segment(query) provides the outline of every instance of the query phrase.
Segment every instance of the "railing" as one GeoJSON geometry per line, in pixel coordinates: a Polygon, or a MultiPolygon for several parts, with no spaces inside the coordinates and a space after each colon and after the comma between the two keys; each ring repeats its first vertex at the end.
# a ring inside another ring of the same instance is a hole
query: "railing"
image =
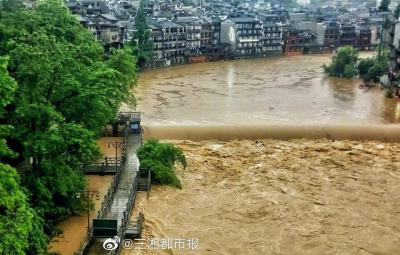
{"type": "Polygon", "coordinates": [[[138,233],[141,234],[143,226],[144,218],[144,214],[141,212],[139,212],[139,214],[137,222],[138,229],[138,233]]]}
{"type": "Polygon", "coordinates": [[[143,146],[144,140],[144,133],[142,128],[141,127],[140,136],[140,140],[141,146],[143,146]]]}
{"type": "MultiPolygon", "coordinates": [[[[101,207],[97,214],[97,218],[103,218],[109,208],[111,208],[112,204],[118,184],[119,184],[121,175],[121,171],[124,166],[126,159],[126,149],[128,132],[128,128],[124,127],[124,137],[122,155],[121,160],[116,159],[110,160],[112,158],[106,158],[108,163],[110,164],[114,163],[114,166],[119,163],[119,167],[117,166],[115,175],[113,177],[112,183],[105,196],[102,202],[101,207]]],[[[81,242],[80,247],[77,252],[74,253],[74,255],[83,255],[86,249],[92,239],[93,231],[93,227],[91,226],[84,240],[81,242]]],[[[99,164],[103,167],[103,161],[99,164]]],[[[119,232],[123,230],[120,228],[119,232]]],[[[97,165],[95,163],[91,165],[97,165]]],[[[122,231],[121,233],[120,237],[122,235],[122,231]]]]}
{"type": "Polygon", "coordinates": [[[120,122],[133,121],[140,121],[141,119],[140,112],[119,112],[117,118],[120,122]]]}
{"type": "Polygon", "coordinates": [[[129,196],[125,211],[124,211],[123,215],[124,215],[121,226],[122,226],[125,228],[129,220],[130,213],[134,205],[136,199],[138,186],[138,182],[139,178],[138,175],[136,175],[132,186],[130,189],[130,193],[129,191],[130,196],[129,196]]]}
{"type": "Polygon", "coordinates": [[[147,199],[149,199],[149,195],[151,187],[151,171],[149,168],[148,177],[148,182],[147,195],[147,199]]]}
{"type": "MultiPolygon", "coordinates": [[[[127,141],[129,130],[125,125],[124,130],[122,152],[121,160],[116,159],[110,160],[112,158],[107,158],[106,162],[94,163],[93,166],[100,167],[104,168],[104,164],[109,166],[113,164],[114,168],[118,164],[117,168],[110,187],[104,197],[100,210],[98,211],[97,218],[103,218],[108,210],[110,208],[111,208],[117,187],[120,181],[121,173],[126,161],[126,155],[127,141]]],[[[130,196],[129,196],[125,211],[123,213],[123,219],[121,219],[121,224],[117,235],[122,239],[124,230],[126,226],[129,221],[129,217],[135,202],[138,186],[138,175],[136,175],[132,186],[129,192],[130,196]]],[[[89,244],[92,239],[93,233],[93,227],[91,226],[85,238],[81,243],[78,251],[73,254],[77,255],[83,255],[89,244]]],[[[121,121],[125,121],[140,120],[140,112],[120,112],[117,118],[121,121]]],[[[143,219],[144,218],[142,212],[139,216],[138,222],[141,232],[143,219]]],[[[122,249],[118,249],[111,252],[110,254],[120,254],[121,250],[122,249]]],[[[140,136],[140,142],[143,146],[143,133],[141,129],[140,136]]]]}
{"type": "MultiPolygon", "coordinates": [[[[138,179],[139,179],[138,175],[136,175],[132,186],[129,191],[130,197],[129,195],[128,201],[126,205],[125,211],[123,213],[123,218],[119,229],[118,230],[118,234],[117,234],[121,241],[122,243],[123,241],[123,235],[129,221],[130,214],[135,202],[137,193],[138,183],[138,179]]],[[[119,245],[118,248],[110,253],[112,255],[116,255],[120,254],[121,250],[121,245],[119,245]]]]}
{"type": "Polygon", "coordinates": [[[93,163],[86,167],[84,171],[85,174],[96,174],[100,173],[102,175],[109,173],[115,173],[119,170],[117,169],[122,167],[122,162],[125,158],[120,159],[113,157],[105,157],[103,161],[93,163]]]}
{"type": "Polygon", "coordinates": [[[74,255],[83,255],[90,242],[92,238],[93,231],[93,227],[91,226],[86,234],[85,239],[80,243],[80,247],[78,251],[74,252],[74,255]]]}
{"type": "Polygon", "coordinates": [[[118,130],[114,130],[111,126],[111,128],[109,127],[107,127],[102,130],[102,136],[105,137],[122,137],[124,134],[126,127],[122,128],[123,129],[118,128],[118,130]]]}

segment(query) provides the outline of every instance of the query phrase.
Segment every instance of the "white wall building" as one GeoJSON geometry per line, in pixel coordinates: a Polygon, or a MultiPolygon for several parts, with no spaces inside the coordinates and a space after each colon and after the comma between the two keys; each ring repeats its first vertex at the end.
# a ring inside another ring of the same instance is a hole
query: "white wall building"
{"type": "Polygon", "coordinates": [[[297,3],[300,5],[304,5],[302,6],[309,5],[310,4],[310,0],[297,0],[297,3]]]}

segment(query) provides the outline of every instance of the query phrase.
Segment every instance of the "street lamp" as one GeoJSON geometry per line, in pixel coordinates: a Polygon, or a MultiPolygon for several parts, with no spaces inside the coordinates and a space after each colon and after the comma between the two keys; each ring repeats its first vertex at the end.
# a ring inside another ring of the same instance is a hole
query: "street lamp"
{"type": "Polygon", "coordinates": [[[100,200],[100,195],[99,191],[84,190],[80,192],[78,192],[75,194],[77,199],[80,199],[82,195],[82,197],[87,199],[87,223],[88,233],[90,230],[90,209],[89,207],[90,203],[90,199],[95,198],[97,199],[95,200],[100,200]]]}

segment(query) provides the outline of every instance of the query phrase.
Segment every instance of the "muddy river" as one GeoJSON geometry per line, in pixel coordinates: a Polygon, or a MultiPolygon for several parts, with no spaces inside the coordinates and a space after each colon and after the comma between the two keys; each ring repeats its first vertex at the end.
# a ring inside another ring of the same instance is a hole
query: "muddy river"
{"type": "Polygon", "coordinates": [[[153,186],[148,201],[142,193],[135,206],[136,213],[132,213],[132,220],[136,219],[138,211],[142,211],[146,217],[143,239],[147,241],[147,246],[142,249],[140,242],[123,250],[122,255],[150,254],[165,255],[319,255],[369,255],[374,254],[389,255],[400,254],[400,220],[399,215],[400,197],[398,193],[400,186],[400,174],[397,156],[400,151],[400,145],[396,143],[358,142],[352,141],[335,141],[323,140],[295,140],[287,141],[265,140],[251,141],[247,140],[223,142],[217,141],[174,141],[175,144],[184,150],[189,164],[186,169],[178,168],[177,173],[183,185],[182,190],[164,186],[153,186]],[[197,241],[197,246],[193,247],[188,244],[192,237],[197,241]],[[186,241],[184,245],[179,245],[182,239],[186,241]]]}
{"type": "MultiPolygon", "coordinates": [[[[380,89],[360,89],[361,80],[353,80],[330,78],[324,76],[321,66],[329,63],[331,55],[305,55],[301,56],[269,59],[257,59],[208,63],[180,66],[142,73],[136,91],[139,102],[138,108],[143,114],[143,122],[147,125],[166,125],[232,124],[299,123],[355,123],[359,124],[370,123],[396,123],[400,121],[400,103],[394,99],[385,99],[384,94],[380,89]]],[[[363,53],[362,57],[372,55],[363,53]]]]}

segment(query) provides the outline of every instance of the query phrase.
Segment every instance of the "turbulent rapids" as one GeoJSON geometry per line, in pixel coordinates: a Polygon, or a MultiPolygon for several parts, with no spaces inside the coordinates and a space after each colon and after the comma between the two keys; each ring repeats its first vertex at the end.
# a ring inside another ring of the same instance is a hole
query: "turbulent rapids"
{"type": "Polygon", "coordinates": [[[248,126],[242,125],[234,126],[230,125],[214,126],[148,126],[144,127],[144,132],[145,138],[150,138],[176,140],[190,140],[194,141],[215,140],[223,141],[236,140],[275,139],[279,140],[302,139],[319,139],[324,138],[334,140],[371,140],[385,142],[400,142],[400,125],[306,125],[289,125],[277,124],[275,125],[254,125],[248,126]]]}

